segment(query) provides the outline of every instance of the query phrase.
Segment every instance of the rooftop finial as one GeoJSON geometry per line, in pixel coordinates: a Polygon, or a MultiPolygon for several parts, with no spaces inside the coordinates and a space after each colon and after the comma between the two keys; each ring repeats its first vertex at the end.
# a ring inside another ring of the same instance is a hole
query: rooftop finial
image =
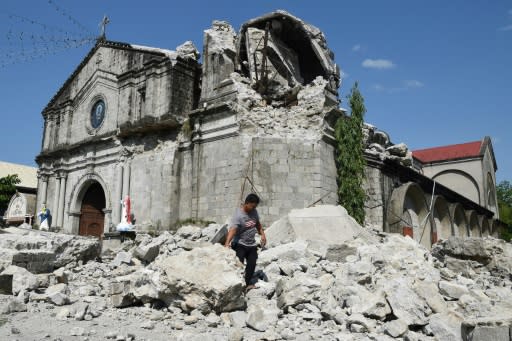
{"type": "Polygon", "coordinates": [[[102,20],[99,25],[101,30],[101,32],[99,38],[101,40],[106,40],[106,25],[110,23],[110,21],[109,19],[105,14],[102,20]]]}

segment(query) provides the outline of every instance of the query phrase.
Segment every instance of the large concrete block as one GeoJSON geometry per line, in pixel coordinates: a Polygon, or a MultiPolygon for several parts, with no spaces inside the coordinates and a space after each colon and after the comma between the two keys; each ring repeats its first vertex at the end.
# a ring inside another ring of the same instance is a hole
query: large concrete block
{"type": "Polygon", "coordinates": [[[498,317],[493,318],[483,318],[466,320],[462,323],[461,330],[462,341],[510,341],[511,339],[510,335],[512,324],[512,317],[506,317],[502,318],[498,317]]]}
{"type": "Polygon", "coordinates": [[[145,246],[139,246],[133,251],[133,255],[137,258],[145,262],[152,262],[158,255],[160,247],[161,246],[155,243],[151,243],[153,244],[143,245],[145,246]]]}
{"type": "Polygon", "coordinates": [[[342,206],[323,205],[302,209],[294,209],[284,217],[273,224],[266,230],[267,239],[270,247],[299,240],[312,241],[318,241],[322,242],[326,245],[333,244],[342,244],[357,237],[365,232],[363,228],[352,218],[342,206]]]}
{"type": "Polygon", "coordinates": [[[509,326],[490,326],[492,327],[479,326],[474,329],[471,336],[468,340],[475,341],[510,341],[509,334],[509,326]]]}

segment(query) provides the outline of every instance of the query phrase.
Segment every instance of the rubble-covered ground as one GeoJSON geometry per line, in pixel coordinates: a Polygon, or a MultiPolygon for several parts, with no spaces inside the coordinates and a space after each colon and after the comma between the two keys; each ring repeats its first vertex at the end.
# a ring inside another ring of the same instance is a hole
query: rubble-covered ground
{"type": "Polygon", "coordinates": [[[35,231],[22,235],[15,228],[0,234],[0,316],[0,340],[377,340],[509,340],[512,312],[511,292],[512,246],[504,241],[492,238],[453,238],[437,243],[430,252],[410,238],[360,228],[342,207],[322,206],[293,212],[267,229],[269,248],[260,251],[255,279],[257,288],[244,293],[243,265],[238,262],[233,250],[209,243],[222,226],[213,224],[206,227],[184,226],[175,233],[166,232],[157,237],[139,234],[134,241],[125,241],[118,250],[106,251],[91,260],[94,239],[66,236],[35,231]],[[52,272],[31,273],[22,266],[30,266],[30,257],[25,256],[26,263],[19,262],[20,254],[55,253],[56,249],[67,257],[49,256],[52,272]]]}

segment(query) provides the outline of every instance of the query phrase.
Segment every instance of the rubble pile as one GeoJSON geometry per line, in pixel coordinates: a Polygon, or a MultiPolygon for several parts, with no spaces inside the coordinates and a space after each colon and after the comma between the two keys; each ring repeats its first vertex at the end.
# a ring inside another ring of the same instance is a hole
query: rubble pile
{"type": "MultiPolygon", "coordinates": [[[[0,335],[2,339],[97,340],[374,340],[508,340],[512,321],[512,304],[509,299],[512,282],[512,245],[494,238],[453,238],[439,242],[429,251],[410,238],[361,228],[342,207],[318,206],[292,212],[267,229],[269,248],[260,250],[255,278],[257,288],[244,293],[243,265],[238,262],[233,251],[211,242],[222,226],[213,224],[206,227],[185,226],[174,232],[165,232],[156,237],[140,234],[132,241],[124,242],[119,249],[95,259],[70,261],[51,272],[35,274],[20,266],[9,264],[0,274],[0,335]]],[[[47,233],[42,238],[58,240],[62,235],[47,233]]],[[[89,239],[66,236],[75,239],[75,247],[89,239]]],[[[10,234],[1,234],[2,240],[13,238],[10,234]]]]}
{"type": "Polygon", "coordinates": [[[325,122],[329,115],[334,116],[337,106],[328,106],[324,94],[328,82],[320,75],[309,84],[302,87],[297,87],[297,101],[287,106],[277,106],[269,105],[256,90],[251,88],[249,80],[237,73],[231,73],[230,78],[237,91],[236,99],[228,104],[235,110],[240,113],[240,124],[245,130],[261,136],[292,137],[316,138],[323,133],[325,122]]]}
{"type": "Polygon", "coordinates": [[[10,227],[2,231],[7,233],[0,234],[0,272],[11,264],[25,268],[33,273],[41,273],[50,272],[57,268],[79,261],[84,261],[92,260],[100,255],[101,244],[98,240],[84,237],[39,231],[34,231],[20,228],[10,227]]]}
{"type": "Polygon", "coordinates": [[[335,64],[333,52],[328,48],[325,36],[320,30],[285,11],[276,11],[245,22],[238,33],[228,22],[215,20],[210,29],[205,30],[200,110],[208,111],[211,107],[225,105],[237,114],[237,120],[243,132],[251,135],[290,138],[300,138],[317,139],[323,136],[326,125],[332,127],[342,112],[339,108],[338,89],[341,83],[340,68],[335,64]]]}

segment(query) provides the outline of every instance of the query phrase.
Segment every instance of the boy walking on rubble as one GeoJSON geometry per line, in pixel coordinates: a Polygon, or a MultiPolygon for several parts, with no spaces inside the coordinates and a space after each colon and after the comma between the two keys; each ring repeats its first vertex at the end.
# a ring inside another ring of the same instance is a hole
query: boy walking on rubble
{"type": "Polygon", "coordinates": [[[246,264],[245,273],[246,291],[256,287],[250,283],[255,270],[257,258],[257,246],[255,238],[256,233],[259,233],[261,237],[261,246],[264,247],[266,243],[266,237],[264,231],[260,222],[258,213],[256,208],[260,201],[259,197],[255,194],[249,194],[246,198],[244,203],[235,213],[232,219],[224,247],[232,247],[236,252],[237,256],[241,262],[246,264]]]}

